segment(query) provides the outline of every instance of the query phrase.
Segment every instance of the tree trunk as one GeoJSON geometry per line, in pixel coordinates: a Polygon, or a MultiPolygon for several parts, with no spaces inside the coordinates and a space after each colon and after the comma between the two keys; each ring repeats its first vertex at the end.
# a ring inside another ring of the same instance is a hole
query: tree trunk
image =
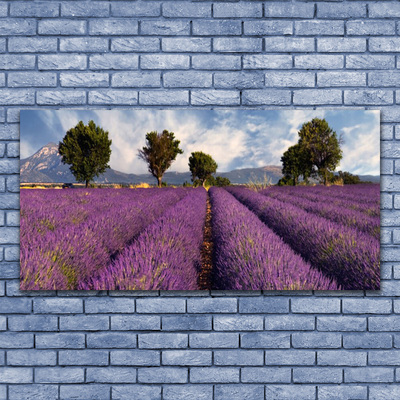
{"type": "Polygon", "coordinates": [[[163,187],[162,186],[162,177],[157,177],[158,185],[159,188],[163,187]]]}
{"type": "Polygon", "coordinates": [[[89,186],[89,180],[86,180],[85,183],[85,187],[88,188],[89,186]]]}

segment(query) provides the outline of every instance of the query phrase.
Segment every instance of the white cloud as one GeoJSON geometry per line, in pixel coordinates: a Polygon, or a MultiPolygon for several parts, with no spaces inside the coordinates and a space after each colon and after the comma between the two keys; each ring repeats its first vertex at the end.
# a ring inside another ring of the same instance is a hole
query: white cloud
{"type": "Polygon", "coordinates": [[[290,140],[293,140],[292,144],[296,143],[298,139],[298,132],[301,128],[304,123],[313,119],[314,118],[319,118],[321,119],[325,117],[326,111],[322,109],[320,110],[289,110],[281,112],[281,119],[289,125],[288,131],[290,140]]]}
{"type": "Polygon", "coordinates": [[[245,151],[244,141],[246,136],[243,131],[229,127],[229,121],[221,119],[219,124],[215,125],[212,129],[207,129],[201,119],[196,114],[188,115],[180,110],[169,110],[156,112],[152,110],[133,110],[131,119],[127,119],[125,111],[96,111],[98,122],[103,128],[109,131],[112,142],[112,154],[110,162],[111,167],[120,171],[139,174],[147,172],[147,166],[144,161],[140,160],[137,155],[139,149],[145,145],[145,134],[154,130],[161,132],[165,129],[175,132],[175,137],[181,142],[180,146],[184,151],[184,155],[178,155],[170,170],[183,172],[188,170],[188,160],[192,151],[203,151],[212,155],[219,165],[219,170],[226,170],[231,160],[245,151]]]}
{"type": "Polygon", "coordinates": [[[20,144],[20,158],[23,159],[28,157],[35,153],[38,149],[31,145],[29,142],[25,141],[21,141],[20,144]]]}
{"type": "Polygon", "coordinates": [[[344,143],[342,146],[343,152],[343,158],[341,161],[339,169],[350,171],[355,174],[379,174],[380,166],[380,151],[379,153],[380,138],[379,113],[375,113],[372,121],[345,127],[342,128],[344,143]]]}

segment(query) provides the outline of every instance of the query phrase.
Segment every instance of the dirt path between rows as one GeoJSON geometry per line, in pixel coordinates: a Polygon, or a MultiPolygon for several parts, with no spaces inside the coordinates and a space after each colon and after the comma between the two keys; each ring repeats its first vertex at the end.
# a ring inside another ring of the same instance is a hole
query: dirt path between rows
{"type": "Polygon", "coordinates": [[[199,276],[199,290],[211,290],[212,278],[212,271],[213,267],[212,262],[213,247],[212,238],[211,210],[211,205],[209,196],[208,194],[207,201],[207,209],[203,237],[203,243],[201,251],[201,260],[202,258],[201,268],[199,276]]]}

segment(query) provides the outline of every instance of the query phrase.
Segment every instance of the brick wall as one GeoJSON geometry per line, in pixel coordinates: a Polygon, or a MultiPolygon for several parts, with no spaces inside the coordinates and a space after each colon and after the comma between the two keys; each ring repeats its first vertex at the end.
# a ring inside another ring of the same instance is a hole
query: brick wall
{"type": "Polygon", "coordinates": [[[182,1],[0,1],[0,302],[0,399],[219,399],[357,399],[384,400],[400,398],[400,299],[400,232],[400,89],[400,35],[400,2],[396,1],[291,1],[182,1]],[[112,108],[149,106],[274,108],[351,107],[381,109],[382,237],[382,290],[378,292],[160,292],[19,292],[19,180],[19,110],[29,108],[112,108]]]}

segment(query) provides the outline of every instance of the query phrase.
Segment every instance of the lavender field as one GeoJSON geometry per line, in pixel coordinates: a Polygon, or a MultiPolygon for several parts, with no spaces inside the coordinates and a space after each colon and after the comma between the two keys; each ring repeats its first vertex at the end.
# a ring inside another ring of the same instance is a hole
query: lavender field
{"type": "Polygon", "coordinates": [[[21,290],[185,290],[208,289],[234,290],[377,290],[380,286],[379,236],[380,232],[380,190],[377,184],[339,186],[273,186],[257,192],[244,187],[234,186],[223,188],[211,187],[208,192],[202,188],[98,189],[39,190],[21,190],[21,290]],[[210,244],[204,234],[211,231],[210,244]]]}

